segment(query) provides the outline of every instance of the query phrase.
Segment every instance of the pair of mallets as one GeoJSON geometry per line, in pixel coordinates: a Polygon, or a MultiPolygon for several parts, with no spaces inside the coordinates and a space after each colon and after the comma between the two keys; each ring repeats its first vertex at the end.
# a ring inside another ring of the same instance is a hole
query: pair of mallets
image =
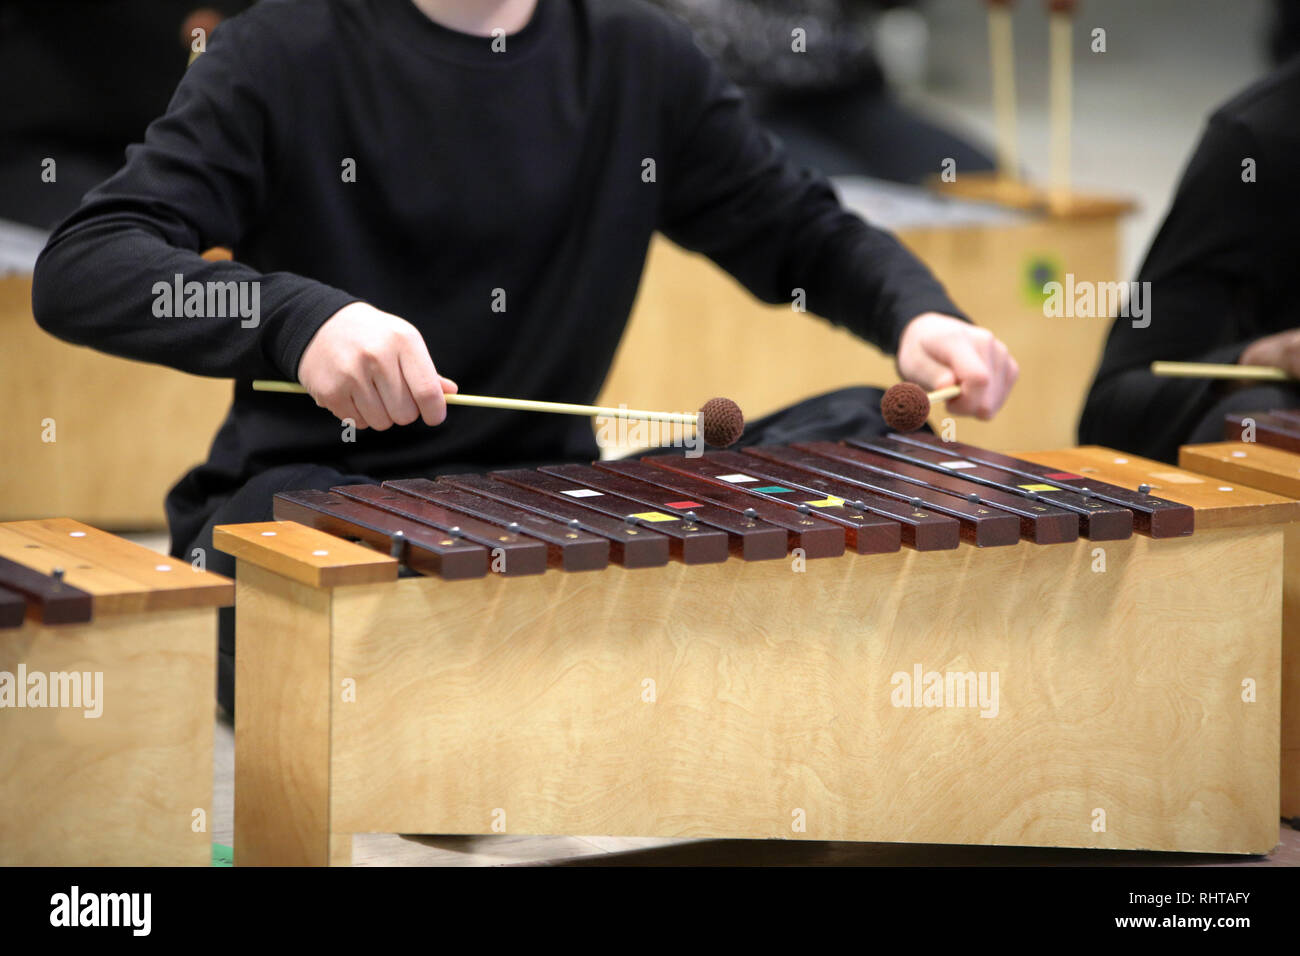
{"type": "MultiPolygon", "coordinates": [[[[718,397],[710,399],[696,413],[676,413],[463,394],[457,393],[444,395],[447,404],[575,415],[609,417],[694,425],[708,445],[721,448],[731,446],[740,438],[744,428],[744,416],[738,405],[729,399],[718,397]]],[[[891,429],[904,432],[916,430],[927,420],[932,402],[947,400],[960,394],[960,386],[951,386],[928,393],[919,386],[909,383],[900,383],[887,390],[882,400],[882,415],[891,429]]],[[[256,379],[252,384],[254,391],[306,394],[306,389],[298,383],[256,379]]]]}

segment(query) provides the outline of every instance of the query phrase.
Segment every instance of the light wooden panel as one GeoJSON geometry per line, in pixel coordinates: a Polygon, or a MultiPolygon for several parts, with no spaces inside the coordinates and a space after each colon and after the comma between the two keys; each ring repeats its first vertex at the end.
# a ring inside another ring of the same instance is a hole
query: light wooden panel
{"type": "Polygon", "coordinates": [[[1063,195],[1058,191],[1021,180],[1004,177],[996,173],[967,172],[950,182],[945,182],[939,177],[933,177],[927,185],[934,190],[954,197],[983,202],[991,202],[1002,206],[1051,215],[1058,221],[1095,218],[1116,218],[1133,211],[1136,207],[1131,201],[1103,195],[1074,193],[1063,195]]]}
{"type": "Polygon", "coordinates": [[[198,378],[157,366],[118,359],[61,342],[38,328],[31,314],[31,277],[0,278],[0,330],[6,346],[0,350],[0,395],[4,396],[5,422],[0,435],[0,517],[8,520],[65,514],[109,530],[145,530],[164,527],[163,500],[166,491],[191,467],[205,459],[212,439],[230,403],[232,384],[228,381],[198,378]],[[45,420],[54,420],[56,441],[44,442],[45,420]]]}
{"type": "Polygon", "coordinates": [[[234,603],[234,583],[224,577],[194,568],[189,562],[164,557],[149,549],[71,519],[49,518],[0,524],[0,555],[45,573],[62,567],[66,583],[92,594],[94,614],[133,613],[189,607],[221,607],[234,603]]]}
{"type": "Polygon", "coordinates": [[[1095,476],[1098,480],[1132,489],[1147,483],[1153,495],[1196,508],[1195,527],[1198,534],[1202,529],[1260,524],[1282,525],[1300,518],[1300,502],[1241,484],[1229,484],[1205,474],[1199,474],[1157,461],[1099,446],[1082,446],[1075,448],[1036,452],[1014,452],[1017,457],[1087,476],[1095,476]]]}
{"type": "Polygon", "coordinates": [[[214,547],[244,561],[276,572],[300,583],[315,587],[325,587],[396,580],[398,573],[398,561],[366,547],[291,521],[271,521],[256,523],[216,526],[213,535],[214,547]]]}
{"type": "Polygon", "coordinates": [[[1233,441],[1198,445],[1187,445],[1180,448],[1179,460],[1180,466],[1189,470],[1290,498],[1300,500],[1300,455],[1262,444],[1233,441]]]}
{"type": "Polygon", "coordinates": [[[0,637],[0,671],[16,674],[21,663],[28,672],[103,672],[102,716],[88,719],[79,708],[0,708],[0,865],[152,866],[163,865],[210,865],[213,750],[213,690],[216,644],[215,612],[202,608],[143,614],[112,615],[84,625],[43,626],[31,623],[0,637]]]}
{"type": "MultiPolygon", "coordinates": [[[[1300,817],[1300,524],[1292,523],[1286,530],[1283,613],[1281,736],[1281,813],[1287,817],[1300,817]]],[[[1300,500],[1300,455],[1259,444],[1234,441],[1181,447],[1180,464],[1190,469],[1239,485],[1259,488],[1300,500]]]]}
{"type": "MultiPolygon", "coordinates": [[[[802,574],[782,562],[746,563],[456,582],[415,579],[334,592],[332,686],[355,680],[356,702],[333,704],[333,831],[488,833],[502,810],[505,832],[781,838],[1266,852],[1276,843],[1281,530],[1248,528],[1159,541],[1139,537],[1119,542],[862,556],[810,563],[802,574]],[[970,710],[892,707],[891,674],[924,670],[999,672],[1000,711],[989,720],[970,710]],[[1242,680],[1258,682],[1258,702],[1241,702],[1242,680]],[[1096,809],[1106,811],[1106,832],[1093,830],[1096,809]],[[801,810],[807,829],[791,829],[801,810]]],[[[240,595],[243,620],[259,620],[240,595]]]]}
{"type": "MultiPolygon", "coordinates": [[[[598,401],[605,405],[690,410],[712,395],[723,395],[738,401],[749,420],[829,389],[855,385],[889,386],[899,378],[892,358],[819,319],[784,306],[765,306],[706,258],[685,252],[662,237],[655,238],[627,332],[598,401]]],[[[901,231],[898,237],[933,269],[958,305],[1005,341],[1021,366],[1021,378],[1009,402],[993,422],[957,418],[957,439],[991,448],[1056,447],[1074,443],[1076,424],[1110,324],[1109,318],[1045,318],[1030,275],[1034,262],[1048,262],[1056,273],[1072,272],[1078,280],[1118,282],[1118,220],[1114,215],[1074,220],[1043,220],[1012,226],[915,229],[901,231]]],[[[942,408],[931,419],[942,421],[942,408]]]]}
{"type": "Polygon", "coordinates": [[[331,591],[311,588],[242,560],[237,563],[236,632],[239,638],[236,659],[236,702],[235,861],[237,865],[349,864],[351,850],[350,836],[330,836],[329,721],[336,688],[331,686],[329,624],[331,591]]]}

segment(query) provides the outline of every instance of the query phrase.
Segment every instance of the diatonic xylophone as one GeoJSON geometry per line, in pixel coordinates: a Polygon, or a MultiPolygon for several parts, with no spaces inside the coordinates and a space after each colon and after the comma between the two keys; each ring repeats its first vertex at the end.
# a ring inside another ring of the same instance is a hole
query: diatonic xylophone
{"type": "Polygon", "coordinates": [[[917,433],[868,441],[826,442],[449,476],[278,494],[273,522],[218,527],[213,543],[237,557],[236,863],[347,863],[353,834],[380,832],[604,834],[897,841],[1265,852],[1276,843],[1282,530],[1300,503],[1095,448],[1006,455],[917,433]]]}
{"type": "Polygon", "coordinates": [[[945,443],[931,435],[913,434],[846,443],[816,442],[708,453],[694,458],[675,455],[452,476],[279,493],[274,500],[274,516],[383,548],[415,571],[450,579],[478,577],[493,572],[514,576],[541,573],[551,566],[570,571],[602,569],[612,562],[628,567],[661,566],[673,558],[688,564],[723,562],[731,555],[749,561],[779,559],[798,548],[805,558],[893,552],[904,546],[923,551],[955,549],[962,540],[980,547],[1009,546],[1023,538],[1039,544],[1121,540],[1136,532],[1158,538],[1190,535],[1194,524],[1194,509],[1153,496],[963,444],[945,443]]]}
{"type": "Polygon", "coordinates": [[[235,592],[231,581],[67,518],[0,523],[0,865],[211,865],[211,815],[216,608],[231,604],[235,592]]]}

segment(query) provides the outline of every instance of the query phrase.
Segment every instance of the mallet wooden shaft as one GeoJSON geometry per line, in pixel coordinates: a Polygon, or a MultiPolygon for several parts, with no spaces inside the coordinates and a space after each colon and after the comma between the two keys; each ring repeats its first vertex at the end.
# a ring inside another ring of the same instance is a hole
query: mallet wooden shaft
{"type": "Polygon", "coordinates": [[[1293,377],[1281,368],[1262,366],[1166,361],[1153,361],[1150,367],[1153,374],[1164,377],[1229,379],[1238,380],[1289,381],[1293,377]]]}
{"type": "MultiPolygon", "coordinates": [[[[591,417],[610,417],[693,425],[698,424],[698,413],[683,413],[642,410],[475,395],[455,393],[443,395],[448,405],[455,405],[554,413],[591,417]]],[[[254,380],[252,386],[255,391],[307,394],[307,390],[299,383],[269,380],[254,380]]]]}
{"type": "Polygon", "coordinates": [[[960,385],[952,385],[926,393],[927,397],[932,405],[939,402],[948,400],[957,397],[961,394],[962,389],[960,385]]]}

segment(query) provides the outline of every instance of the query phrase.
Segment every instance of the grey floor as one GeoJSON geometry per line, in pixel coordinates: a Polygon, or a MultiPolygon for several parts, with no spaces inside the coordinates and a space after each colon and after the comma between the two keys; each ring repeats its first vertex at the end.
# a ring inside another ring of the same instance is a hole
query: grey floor
{"type": "MultiPolygon", "coordinates": [[[[1269,5],[1263,0],[1084,0],[1075,35],[1074,178],[1078,187],[1131,197],[1140,205],[1124,230],[1123,267],[1131,275],[1162,216],[1180,172],[1210,110],[1267,70],[1263,47],[1269,5]],[[1090,54],[1087,40],[1094,26],[1106,29],[1107,53],[1090,54]]],[[[393,835],[361,835],[354,839],[354,861],[359,865],[581,865],[619,863],[634,865],[706,864],[967,865],[1300,865],[1300,832],[1281,826],[1278,849],[1266,857],[1250,858],[1028,849],[793,842],[688,841],[586,837],[427,837],[411,840],[393,835]]],[[[901,71],[905,97],[920,109],[990,142],[992,131],[984,6],[971,0],[929,0],[927,64],[910,79],[901,71]]],[[[1046,22],[1041,3],[1020,3],[1016,13],[1020,150],[1029,178],[1042,182],[1047,173],[1046,22]]],[[[233,836],[233,731],[219,721],[216,728],[214,840],[229,846],[233,836]]],[[[137,536],[148,545],[165,551],[164,537],[137,536]]]]}

